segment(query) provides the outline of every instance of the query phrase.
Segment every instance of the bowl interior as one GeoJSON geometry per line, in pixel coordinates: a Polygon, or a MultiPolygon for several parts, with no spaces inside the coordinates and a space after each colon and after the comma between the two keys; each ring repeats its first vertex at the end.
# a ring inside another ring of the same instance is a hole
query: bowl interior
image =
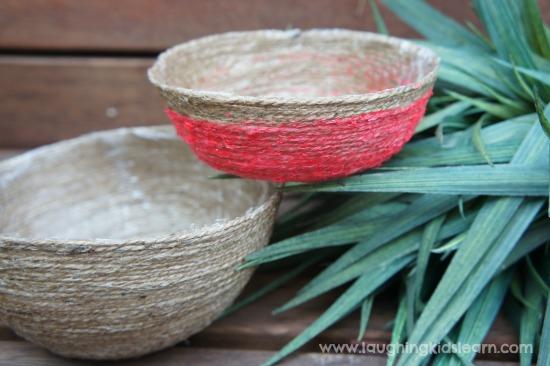
{"type": "Polygon", "coordinates": [[[70,141],[46,147],[0,163],[0,235],[33,239],[133,239],[156,238],[213,224],[244,215],[248,210],[264,202],[269,194],[269,186],[265,183],[241,180],[221,180],[209,179],[215,172],[195,159],[185,145],[176,137],[171,128],[161,127],[114,130],[94,134],[70,141]]]}
{"type": "Polygon", "coordinates": [[[152,70],[153,77],[166,86],[247,96],[266,96],[321,97],[371,93],[417,82],[436,67],[436,59],[410,43],[368,33],[339,30],[301,32],[285,31],[268,31],[233,33],[200,39],[177,46],[162,55],[158,64],[152,70]]]}

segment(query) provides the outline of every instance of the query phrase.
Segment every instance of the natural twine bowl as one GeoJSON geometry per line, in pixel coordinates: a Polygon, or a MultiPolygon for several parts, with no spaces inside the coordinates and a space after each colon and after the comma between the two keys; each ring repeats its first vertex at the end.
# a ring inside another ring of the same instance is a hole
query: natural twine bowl
{"type": "Polygon", "coordinates": [[[169,127],[112,130],[93,134],[41,148],[0,163],[0,319],[22,337],[64,356],[91,359],[118,359],[138,356],[173,345],[206,327],[235,299],[251,275],[251,271],[235,271],[236,267],[247,254],[264,246],[270,235],[279,197],[267,183],[238,180],[214,180],[207,178],[215,172],[196,160],[169,127]]]}
{"type": "Polygon", "coordinates": [[[150,81],[157,86],[169,106],[168,113],[178,132],[200,159],[220,170],[246,177],[280,182],[293,181],[311,182],[346,176],[379,165],[399,151],[410,138],[423,115],[436,77],[438,58],[428,49],[404,40],[366,32],[331,29],[303,31],[279,31],[273,30],[229,33],[202,38],[176,46],[162,53],[148,73],[150,81]]]}

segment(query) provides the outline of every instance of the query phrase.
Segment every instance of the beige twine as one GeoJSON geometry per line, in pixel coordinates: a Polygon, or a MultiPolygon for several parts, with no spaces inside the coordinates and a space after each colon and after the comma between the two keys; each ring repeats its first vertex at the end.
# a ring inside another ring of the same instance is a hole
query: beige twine
{"type": "Polygon", "coordinates": [[[206,327],[233,301],[251,276],[251,271],[234,271],[245,255],[265,245],[270,235],[279,198],[268,183],[239,180],[208,180],[214,172],[196,160],[168,127],[122,129],[90,134],[79,138],[41,148],[0,163],[0,319],[22,337],[64,356],[94,359],[118,359],[138,356],[173,345],[206,327]]]}
{"type": "Polygon", "coordinates": [[[318,30],[305,31],[293,30],[286,31],[272,30],[228,33],[206,37],[176,46],[162,53],[148,73],[150,81],[157,86],[170,107],[179,113],[200,120],[219,121],[231,123],[254,120],[272,123],[346,117],[377,110],[406,105],[419,98],[432,88],[436,77],[438,58],[431,50],[401,39],[365,32],[336,29],[318,30]]]}

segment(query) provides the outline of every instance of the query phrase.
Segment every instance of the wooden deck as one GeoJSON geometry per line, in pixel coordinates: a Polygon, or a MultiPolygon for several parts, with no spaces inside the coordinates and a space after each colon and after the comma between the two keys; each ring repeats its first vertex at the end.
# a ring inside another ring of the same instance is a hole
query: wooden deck
{"type": "MultiPolygon", "coordinates": [[[[367,0],[188,0],[103,0],[85,1],[63,0],[1,0],[0,8],[0,158],[6,158],[26,149],[96,130],[138,125],[167,124],[168,120],[163,113],[163,104],[156,90],[148,83],[145,73],[159,51],[174,44],[203,35],[234,30],[296,27],[300,28],[337,27],[373,31],[375,27],[367,0]]],[[[118,365],[258,365],[299,333],[318,316],[335,297],[338,291],[312,301],[278,316],[271,316],[271,310],[289,299],[308,278],[304,277],[230,316],[215,323],[183,344],[145,358],[116,363],[118,365]]],[[[283,365],[385,365],[384,355],[340,355],[320,353],[319,343],[354,343],[358,329],[358,314],[354,313],[311,342],[298,354],[285,361],[283,365]]],[[[0,324],[0,365],[77,365],[94,364],[59,358],[19,338],[0,324]]],[[[393,316],[395,301],[390,296],[376,301],[364,341],[370,343],[387,343],[391,337],[387,325],[393,316]]],[[[459,1],[427,0],[436,7],[460,21],[474,21],[472,9],[459,1]]],[[[505,320],[499,318],[485,342],[497,344],[517,342],[516,333],[505,320]]],[[[382,14],[392,35],[406,37],[418,36],[412,30],[383,7],[382,14]]],[[[479,365],[512,365],[517,359],[516,355],[484,354],[479,365]]],[[[272,280],[273,274],[257,273],[245,291],[251,291],[272,280]]],[[[540,0],[544,20],[550,20],[550,2],[540,0]]]]}

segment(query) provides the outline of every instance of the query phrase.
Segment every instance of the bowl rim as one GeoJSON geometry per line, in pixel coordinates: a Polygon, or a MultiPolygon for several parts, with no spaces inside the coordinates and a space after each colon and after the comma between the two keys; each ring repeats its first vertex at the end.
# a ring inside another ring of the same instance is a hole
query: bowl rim
{"type": "Polygon", "coordinates": [[[427,47],[408,40],[376,33],[338,28],[325,29],[321,28],[315,28],[306,30],[294,29],[284,30],[270,29],[264,30],[229,32],[201,37],[173,46],[160,53],[154,63],[147,71],[149,81],[161,90],[180,94],[181,97],[201,99],[214,104],[260,105],[281,106],[337,104],[344,103],[366,103],[399,95],[409,91],[418,89],[435,82],[440,60],[436,53],[427,47]],[[183,49],[206,45],[210,42],[224,38],[245,37],[250,37],[254,36],[281,39],[298,37],[303,35],[324,37],[339,36],[354,39],[372,40],[388,44],[405,52],[415,53],[429,61],[433,66],[417,80],[400,86],[362,94],[348,94],[333,96],[251,96],[228,92],[201,90],[168,84],[156,75],[163,66],[173,54],[183,49]]]}
{"type": "MultiPolygon", "coordinates": [[[[0,232],[0,250],[7,245],[20,245],[27,249],[37,248],[50,251],[74,253],[100,251],[104,249],[110,250],[127,247],[140,247],[133,249],[154,250],[163,245],[171,246],[175,243],[194,239],[205,236],[212,236],[241,225],[248,221],[257,219],[263,214],[271,209],[275,209],[281,199],[282,193],[274,184],[262,181],[257,181],[266,186],[266,190],[262,195],[260,204],[252,206],[242,215],[211,224],[203,225],[196,228],[183,230],[163,236],[141,239],[132,238],[128,239],[74,239],[52,238],[30,238],[6,235],[0,232]],[[155,245],[149,249],[147,245],[155,245]]],[[[11,166],[29,162],[36,156],[47,154],[50,150],[69,149],[105,136],[134,134],[139,136],[151,131],[168,132],[173,128],[169,125],[156,125],[155,126],[125,127],[98,131],[84,134],[75,138],[60,141],[33,149],[13,157],[0,161],[0,172],[11,166]]],[[[179,140],[174,133],[173,140],[179,140]]],[[[200,165],[204,163],[197,161],[200,165]]]]}

